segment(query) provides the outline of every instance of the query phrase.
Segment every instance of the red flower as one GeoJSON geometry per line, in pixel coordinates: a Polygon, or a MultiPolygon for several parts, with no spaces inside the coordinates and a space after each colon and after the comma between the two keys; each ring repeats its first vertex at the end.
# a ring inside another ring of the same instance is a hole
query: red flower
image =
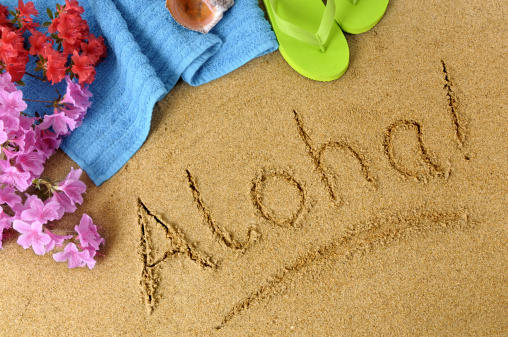
{"type": "Polygon", "coordinates": [[[43,76],[53,84],[58,83],[63,80],[65,76],[69,71],[79,79],[80,85],[91,84],[96,76],[95,67],[101,59],[106,57],[107,51],[103,37],[96,37],[89,33],[89,28],[87,23],[81,16],[85,9],[75,0],[65,0],[65,5],[59,6],[47,30],[52,36],[33,29],[37,26],[32,17],[39,14],[32,1],[18,0],[18,5],[13,19],[9,20],[9,12],[5,6],[0,5],[0,72],[5,71],[9,72],[13,81],[19,81],[25,75],[25,68],[28,61],[28,55],[39,56],[37,67],[42,68],[44,72],[43,76]],[[23,36],[25,30],[29,30],[32,34],[25,43],[23,36]],[[72,57],[72,64],[69,69],[68,55],[72,57]],[[58,51],[54,49],[53,44],[58,44],[58,51]]]}
{"type": "Polygon", "coordinates": [[[91,59],[87,55],[80,56],[75,50],[72,57],[73,65],[71,71],[79,78],[79,82],[82,86],[85,83],[90,84],[93,82],[96,72],[94,67],[93,67],[91,59]]]}
{"type": "Polygon", "coordinates": [[[64,7],[65,11],[71,14],[81,14],[84,12],[84,8],[81,6],[79,6],[79,4],[77,0],[65,0],[66,3],[64,7]]]}
{"type": "Polygon", "coordinates": [[[7,16],[9,15],[8,11],[8,7],[4,6],[0,4],[0,14],[4,14],[2,15],[7,16]]]}
{"type": "Polygon", "coordinates": [[[6,6],[0,5],[0,26],[12,27],[12,24],[8,18],[7,18],[9,14],[8,9],[6,6]]]}
{"type": "Polygon", "coordinates": [[[46,76],[48,80],[52,82],[52,84],[58,83],[62,81],[64,79],[66,67],[65,66],[65,62],[60,62],[57,60],[51,60],[51,59],[47,61],[45,71],[46,69],[46,76]]]}
{"type": "Polygon", "coordinates": [[[57,27],[58,31],[58,37],[63,40],[69,42],[70,44],[74,44],[76,40],[81,38],[81,33],[78,28],[79,20],[78,16],[68,14],[64,12],[59,17],[59,22],[57,27]]]}
{"type": "Polygon", "coordinates": [[[23,33],[27,30],[32,30],[40,25],[34,22],[31,15],[38,16],[38,12],[35,8],[33,2],[29,2],[25,5],[22,0],[18,0],[18,7],[16,7],[16,10],[19,11],[19,17],[22,22],[22,27],[19,28],[20,32],[23,33]]]}
{"type": "Polygon", "coordinates": [[[18,54],[24,50],[23,45],[23,38],[14,31],[5,27],[1,27],[0,50],[0,60],[4,62],[4,63],[8,63],[10,58],[16,57],[18,54]]]}
{"type": "Polygon", "coordinates": [[[81,42],[82,55],[86,55],[90,58],[93,65],[97,65],[99,60],[105,58],[107,55],[107,49],[104,43],[103,37],[96,38],[92,33],[87,37],[88,43],[81,42]]]}
{"type": "Polygon", "coordinates": [[[28,54],[23,45],[24,40],[22,36],[18,35],[19,31],[14,31],[4,26],[0,28],[1,35],[0,42],[0,61],[4,63],[5,68],[10,74],[13,82],[20,81],[25,73],[26,64],[28,63],[28,54]]]}
{"type": "Polygon", "coordinates": [[[7,63],[10,59],[12,57],[16,55],[17,55],[17,53],[13,46],[4,42],[0,39],[0,61],[7,63]]]}
{"type": "Polygon", "coordinates": [[[44,34],[38,31],[34,31],[32,36],[29,37],[29,42],[31,47],[29,51],[30,56],[31,55],[37,55],[42,54],[43,47],[47,45],[52,47],[52,42],[53,40],[44,34]]]}
{"type": "Polygon", "coordinates": [[[19,56],[17,58],[17,62],[12,62],[14,63],[7,64],[6,68],[7,72],[11,75],[12,81],[12,82],[16,82],[21,80],[25,74],[26,70],[26,65],[28,62],[28,57],[27,55],[23,57],[19,56]]]}
{"type": "Polygon", "coordinates": [[[37,16],[38,16],[39,13],[35,7],[32,1],[27,2],[27,4],[24,4],[22,0],[18,0],[18,5],[15,9],[19,11],[20,13],[19,15],[23,17],[28,17],[32,15],[37,16]]]}
{"type": "Polygon", "coordinates": [[[51,34],[56,33],[57,31],[58,24],[60,23],[60,18],[58,17],[54,17],[54,18],[51,22],[51,23],[48,27],[48,32],[51,34]]]}
{"type": "Polygon", "coordinates": [[[52,84],[58,83],[64,79],[66,68],[67,58],[64,54],[53,49],[50,45],[46,45],[43,49],[41,55],[45,61],[44,64],[38,63],[40,67],[41,65],[45,71],[45,75],[49,81],[52,81],[52,84]]]}
{"type": "Polygon", "coordinates": [[[72,7],[69,13],[64,5],[58,17],[54,18],[47,30],[51,33],[57,33],[58,38],[62,40],[62,45],[65,53],[69,54],[73,54],[74,51],[80,51],[81,42],[85,40],[89,33],[88,23],[80,17],[79,11],[72,7]]]}

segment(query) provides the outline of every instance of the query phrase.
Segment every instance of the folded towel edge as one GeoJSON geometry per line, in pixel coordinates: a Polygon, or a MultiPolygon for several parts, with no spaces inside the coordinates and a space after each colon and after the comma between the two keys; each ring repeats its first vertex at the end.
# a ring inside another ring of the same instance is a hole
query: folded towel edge
{"type": "Polygon", "coordinates": [[[229,64],[227,68],[216,69],[212,71],[207,71],[206,75],[198,76],[193,76],[188,84],[192,86],[198,86],[207,83],[232,72],[237,69],[254,59],[262,56],[277,50],[279,46],[277,41],[275,37],[259,45],[254,48],[248,53],[243,54],[243,57],[238,58],[229,64]]]}
{"type": "Polygon", "coordinates": [[[118,172],[128,161],[141,147],[147,139],[150,130],[153,108],[157,102],[163,98],[168,92],[166,89],[161,87],[160,89],[152,94],[147,106],[147,112],[150,118],[146,118],[147,123],[145,123],[140,131],[140,137],[132,143],[130,147],[120,154],[119,154],[117,158],[113,160],[109,167],[105,172],[97,173],[94,167],[93,163],[87,165],[85,161],[78,153],[76,153],[73,149],[69,148],[62,143],[61,149],[86,172],[95,185],[99,186],[118,172]]]}

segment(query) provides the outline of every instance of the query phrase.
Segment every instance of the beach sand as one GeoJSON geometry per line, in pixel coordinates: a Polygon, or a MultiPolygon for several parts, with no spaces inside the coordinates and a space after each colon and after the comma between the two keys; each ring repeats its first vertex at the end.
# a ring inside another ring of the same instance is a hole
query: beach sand
{"type": "MultiPolygon", "coordinates": [[[[507,29],[508,6],[503,1],[391,1],[382,21],[370,31],[359,35],[346,35],[351,54],[349,70],[339,79],[325,84],[306,79],[289,67],[278,51],[252,61],[224,77],[196,88],[181,82],[154,108],[151,132],[145,144],[115,176],[98,188],[84,175],[88,188],[83,205],[56,225],[71,231],[85,211],[102,227],[106,243],[95,269],[68,269],[65,263],[55,263],[50,254],[40,257],[7,239],[0,255],[0,336],[60,336],[74,334],[101,336],[367,336],[395,335],[508,336],[508,134],[507,29]]],[[[77,165],[61,152],[50,159],[46,175],[56,180],[77,165]]]]}

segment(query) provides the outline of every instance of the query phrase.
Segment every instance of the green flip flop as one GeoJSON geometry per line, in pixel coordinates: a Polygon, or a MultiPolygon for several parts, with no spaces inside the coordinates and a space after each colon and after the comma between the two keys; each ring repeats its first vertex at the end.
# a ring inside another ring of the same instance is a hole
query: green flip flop
{"type": "Polygon", "coordinates": [[[343,31],[353,34],[357,34],[365,32],[369,30],[379,22],[385,13],[389,0],[334,0],[336,7],[335,19],[343,31]]]}
{"type": "Polygon", "coordinates": [[[291,67],[304,76],[317,81],[329,81],[337,79],[345,73],[349,64],[349,48],[343,33],[335,21],[335,1],[328,1],[326,6],[319,0],[263,0],[274,31],[279,43],[279,51],[291,67]]]}

